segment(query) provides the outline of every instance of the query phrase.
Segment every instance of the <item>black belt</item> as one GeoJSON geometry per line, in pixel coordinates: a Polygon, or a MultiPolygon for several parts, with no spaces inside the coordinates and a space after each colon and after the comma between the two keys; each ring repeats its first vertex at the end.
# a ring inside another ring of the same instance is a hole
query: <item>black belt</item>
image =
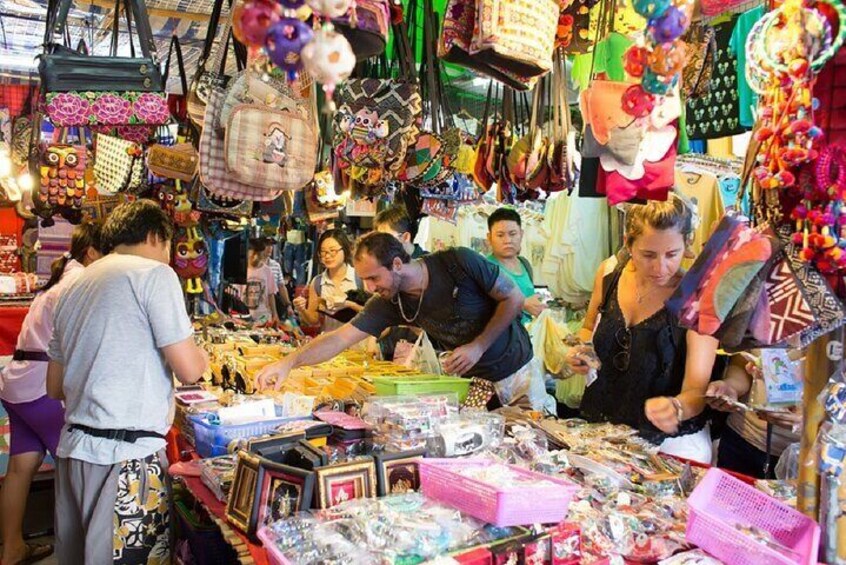
{"type": "Polygon", "coordinates": [[[12,361],[26,361],[47,362],[49,361],[49,357],[47,353],[42,351],[28,351],[16,349],[13,354],[12,361]]]}
{"type": "Polygon", "coordinates": [[[164,435],[155,432],[117,429],[99,429],[77,424],[71,424],[68,430],[78,430],[88,435],[114,440],[134,443],[141,438],[156,438],[165,439],[164,435]]]}

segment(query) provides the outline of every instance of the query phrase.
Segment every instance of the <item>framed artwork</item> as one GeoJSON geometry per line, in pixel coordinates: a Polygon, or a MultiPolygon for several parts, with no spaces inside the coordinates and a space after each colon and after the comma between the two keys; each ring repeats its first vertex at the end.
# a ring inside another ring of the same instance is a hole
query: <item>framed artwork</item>
{"type": "Polygon", "coordinates": [[[255,520],[251,535],[264,524],[288,517],[297,512],[310,509],[314,490],[315,476],[313,472],[271,462],[266,460],[261,460],[261,466],[257,499],[255,520]]]}
{"type": "Polygon", "coordinates": [[[249,532],[256,502],[256,493],[261,467],[260,458],[243,450],[238,452],[238,459],[232,487],[226,506],[226,516],[227,520],[243,531],[249,532]]]}
{"type": "Polygon", "coordinates": [[[348,463],[320,468],[315,470],[317,483],[316,488],[317,495],[316,506],[320,509],[327,509],[352,499],[365,498],[373,498],[376,493],[376,478],[375,463],[371,458],[348,463]]]}
{"type": "Polygon", "coordinates": [[[377,477],[377,491],[379,496],[384,496],[392,494],[401,494],[418,491],[420,486],[419,470],[418,466],[419,460],[423,458],[425,450],[416,450],[394,453],[382,453],[374,455],[377,477]]]}

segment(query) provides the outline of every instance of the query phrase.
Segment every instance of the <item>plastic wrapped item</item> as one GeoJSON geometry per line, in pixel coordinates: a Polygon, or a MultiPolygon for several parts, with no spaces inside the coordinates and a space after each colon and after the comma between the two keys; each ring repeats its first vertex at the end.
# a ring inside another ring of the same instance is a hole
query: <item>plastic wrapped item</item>
{"type": "Polygon", "coordinates": [[[775,475],[779,480],[786,481],[794,481],[798,479],[800,444],[799,442],[788,445],[783,451],[775,468],[775,475]]]}
{"type": "Polygon", "coordinates": [[[495,449],[501,445],[504,437],[505,418],[497,414],[477,412],[466,412],[459,416],[438,422],[435,426],[433,439],[429,444],[429,454],[434,457],[458,457],[476,454],[486,449],[495,449]]]}
{"type": "Polygon", "coordinates": [[[482,544],[496,538],[496,533],[484,527],[482,523],[464,516],[458,511],[432,502],[417,494],[387,496],[381,499],[357,499],[329,509],[308,514],[299,514],[268,526],[259,532],[259,536],[272,555],[276,555],[279,563],[315,564],[338,563],[357,565],[361,563],[418,563],[459,548],[482,544]]]}
{"type": "Polygon", "coordinates": [[[441,393],[432,395],[387,397],[374,397],[364,407],[362,415],[365,421],[373,427],[373,446],[375,450],[383,450],[389,452],[400,452],[427,448],[435,435],[435,427],[437,423],[458,416],[458,396],[454,393],[441,393]]]}

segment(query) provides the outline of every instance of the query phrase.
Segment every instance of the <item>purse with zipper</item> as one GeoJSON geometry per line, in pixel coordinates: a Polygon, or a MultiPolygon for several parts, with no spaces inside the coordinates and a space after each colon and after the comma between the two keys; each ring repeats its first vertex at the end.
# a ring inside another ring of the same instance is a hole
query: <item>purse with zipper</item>
{"type": "MultiPolygon", "coordinates": [[[[97,126],[110,128],[132,126],[156,126],[169,123],[170,117],[160,71],[155,61],[155,49],[144,0],[116,0],[110,56],[92,56],[52,42],[54,28],[61,33],[64,29],[71,0],[51,3],[45,35],[46,52],[41,58],[39,69],[43,91],[45,112],[53,125],[58,127],[97,126]],[[119,14],[122,5],[130,35],[131,58],[117,57],[119,26],[119,14]],[[135,57],[135,48],[132,39],[132,17],[135,17],[137,33],[143,57],[135,57]]],[[[147,138],[153,131],[147,130],[147,138]]]]}

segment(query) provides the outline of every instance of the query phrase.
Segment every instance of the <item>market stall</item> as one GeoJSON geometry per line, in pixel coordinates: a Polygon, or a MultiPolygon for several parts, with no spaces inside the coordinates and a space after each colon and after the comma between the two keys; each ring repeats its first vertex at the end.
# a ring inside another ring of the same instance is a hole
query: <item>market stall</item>
{"type": "MultiPolygon", "coordinates": [[[[116,453],[138,453],[166,438],[152,420],[174,396],[166,449],[173,489],[159,476],[150,482],[172,510],[148,497],[120,529],[122,552],[146,551],[130,545],[129,522],[176,533],[171,545],[137,539],[182,563],[372,563],[705,564],[846,562],[843,518],[846,400],[843,372],[846,281],[846,153],[842,96],[846,8],[841,0],[496,0],[196,0],[188,4],[169,0],[13,0],[1,10],[5,53],[0,59],[0,359],[0,396],[14,420],[0,423],[13,457],[65,446],[69,461],[117,465],[84,441],[102,437],[116,453]],[[67,425],[20,448],[26,406],[69,394],[67,425]],[[131,273],[131,296],[117,305],[95,302],[110,260],[133,255],[171,264],[166,274],[128,259],[114,272],[131,273]],[[102,398],[86,378],[124,383],[103,366],[125,366],[144,375],[102,398]],[[122,235],[126,209],[146,214],[151,233],[122,235]],[[79,407],[114,398],[127,404],[97,417],[79,407]],[[159,369],[175,376],[173,391],[155,388],[166,379],[145,377],[159,369]],[[46,374],[47,361],[61,361],[64,382],[46,374]],[[71,332],[102,347],[83,353],[71,332]]],[[[116,456],[122,473],[164,467],[151,447],[143,458],[116,456]]],[[[0,498],[17,515],[22,504],[0,498]]]]}

